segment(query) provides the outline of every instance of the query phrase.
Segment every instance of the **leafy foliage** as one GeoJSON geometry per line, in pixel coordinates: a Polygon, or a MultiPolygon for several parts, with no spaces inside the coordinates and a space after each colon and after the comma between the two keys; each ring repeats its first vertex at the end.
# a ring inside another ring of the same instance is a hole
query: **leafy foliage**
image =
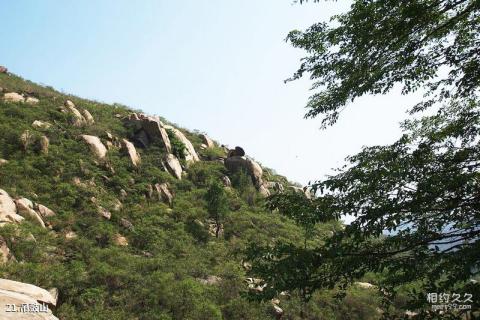
{"type": "MultiPolygon", "coordinates": [[[[108,131],[117,139],[132,137],[133,130],[125,126],[122,120],[133,111],[119,104],[109,105],[69,96],[24,80],[14,75],[0,74],[0,86],[7,92],[16,92],[38,97],[38,105],[0,102],[0,158],[9,160],[0,169],[0,187],[14,197],[26,197],[55,211],[56,216],[45,219],[52,229],[44,229],[27,221],[17,226],[10,225],[0,228],[0,233],[18,262],[11,262],[0,266],[0,277],[31,283],[46,288],[57,287],[60,293],[58,305],[52,310],[56,316],[63,319],[247,319],[274,319],[270,304],[247,300],[246,270],[241,265],[248,242],[266,243],[273,238],[297,240],[302,231],[291,221],[265,211],[260,202],[247,202],[242,190],[235,188],[224,189],[220,179],[229,173],[216,157],[225,155],[223,150],[214,149],[212,159],[189,165],[185,179],[177,180],[162,169],[161,161],[165,152],[161,145],[154,143],[146,149],[139,149],[143,161],[137,169],[132,168],[129,158],[115,146],[109,149],[106,162],[102,163],[92,157],[87,145],[78,136],[82,134],[96,135],[106,144],[108,131]],[[95,119],[95,124],[83,127],[72,126],[67,115],[57,108],[67,99],[72,100],[79,109],[87,109],[95,119]],[[42,154],[32,143],[23,151],[18,137],[27,129],[34,139],[45,134],[50,140],[49,154],[42,154]],[[173,206],[166,205],[150,194],[150,185],[167,182],[174,196],[173,206]],[[209,234],[209,210],[223,226],[225,236],[217,238],[209,234]],[[36,129],[31,126],[36,119],[53,124],[49,129],[36,129]],[[111,220],[107,220],[98,215],[98,205],[112,212],[111,220]],[[118,246],[115,240],[119,234],[128,239],[128,246],[118,246]],[[201,281],[215,275],[221,280],[216,284],[206,284],[201,281]],[[204,200],[211,183],[215,185],[210,203],[204,200]],[[125,227],[123,219],[129,220],[133,227],[125,227]],[[68,232],[73,232],[76,237],[66,238],[68,232]]],[[[195,134],[183,131],[198,151],[203,140],[195,134]]],[[[244,177],[248,192],[258,197],[248,177],[244,177]]]]}
{"type": "Polygon", "coordinates": [[[303,32],[297,30],[290,32],[287,38],[294,46],[305,50],[309,55],[302,60],[301,66],[290,80],[297,79],[308,73],[315,82],[312,88],[319,91],[311,96],[307,106],[309,110],[305,117],[314,117],[321,114],[326,115],[322,124],[327,125],[336,121],[343,106],[357,98],[366,94],[383,94],[391,90],[395,84],[401,84],[404,95],[422,88],[427,94],[428,98],[417,105],[413,110],[420,110],[432,105],[436,102],[470,98],[476,94],[480,80],[479,65],[480,58],[478,50],[480,34],[480,3],[475,0],[448,0],[432,1],[428,0],[406,1],[387,1],[354,1],[349,12],[334,16],[331,23],[317,23],[303,32]]]}

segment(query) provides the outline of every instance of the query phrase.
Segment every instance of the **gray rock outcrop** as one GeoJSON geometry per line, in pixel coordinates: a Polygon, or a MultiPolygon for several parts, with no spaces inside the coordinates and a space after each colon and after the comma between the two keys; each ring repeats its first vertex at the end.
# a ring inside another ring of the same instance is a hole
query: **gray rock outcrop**
{"type": "Polygon", "coordinates": [[[49,151],[50,141],[47,136],[41,136],[38,142],[40,147],[40,151],[44,154],[48,154],[49,151]]]}
{"type": "Polygon", "coordinates": [[[37,129],[48,129],[52,126],[51,125],[50,123],[38,120],[36,120],[32,123],[32,127],[36,128],[37,129]]]}
{"type": "Polygon", "coordinates": [[[157,193],[158,197],[158,200],[163,202],[169,205],[170,206],[172,206],[173,200],[173,195],[168,186],[168,184],[164,183],[160,184],[156,183],[158,184],[155,184],[155,189],[157,193]]]}
{"type": "Polygon", "coordinates": [[[24,218],[17,214],[17,209],[14,200],[10,197],[6,191],[0,189],[0,226],[9,223],[18,223],[24,220],[24,218]]]}
{"type": "Polygon", "coordinates": [[[214,142],[205,134],[203,134],[201,135],[202,141],[206,146],[207,148],[211,148],[215,146],[214,142]]]}
{"type": "Polygon", "coordinates": [[[48,305],[53,305],[54,307],[57,303],[58,294],[55,295],[54,291],[50,292],[34,285],[6,279],[0,279],[0,304],[5,307],[0,308],[0,318],[6,320],[14,319],[15,320],[58,320],[58,318],[53,315],[48,305]],[[26,310],[22,310],[23,307],[37,306],[43,308],[42,312],[34,312],[26,310]],[[10,306],[15,305],[17,312],[8,312],[6,305],[10,306]]]}
{"type": "Polygon", "coordinates": [[[125,139],[122,139],[122,147],[126,152],[130,158],[131,162],[133,165],[133,166],[137,167],[140,165],[141,161],[140,155],[138,153],[133,143],[125,139]]]}
{"type": "Polygon", "coordinates": [[[28,199],[24,198],[20,198],[16,200],[15,201],[15,202],[17,209],[18,214],[26,218],[30,219],[37,224],[44,228],[45,228],[45,224],[41,216],[34,209],[34,207],[33,202],[28,199]]]}
{"type": "Polygon", "coordinates": [[[22,102],[22,103],[25,102],[25,98],[22,95],[15,92],[11,92],[9,93],[5,93],[3,99],[5,100],[3,101],[15,103],[22,102]]]}
{"type": "Polygon", "coordinates": [[[165,125],[165,129],[170,130],[172,131],[176,138],[182,142],[185,146],[185,159],[187,163],[192,163],[200,161],[199,157],[194,148],[192,143],[186,137],[181,131],[174,127],[173,126],[165,125]]]}
{"type": "Polygon", "coordinates": [[[64,108],[60,109],[64,112],[72,115],[72,124],[77,127],[81,127],[87,124],[86,120],[80,112],[72,101],[68,100],[67,99],[64,103],[64,108]]]}
{"type": "Polygon", "coordinates": [[[90,149],[98,159],[102,160],[105,159],[107,153],[107,149],[106,148],[98,137],[89,135],[81,135],[82,139],[88,144],[90,149]]]}
{"type": "Polygon", "coordinates": [[[25,103],[32,105],[35,105],[39,103],[39,99],[38,99],[34,97],[28,97],[25,99],[25,103]]]}
{"type": "Polygon", "coordinates": [[[127,124],[133,126],[136,134],[135,139],[136,142],[145,147],[151,142],[160,140],[168,153],[172,153],[171,144],[167,133],[165,129],[163,124],[158,117],[149,116],[142,114],[133,113],[126,120],[127,124]]]}
{"type": "Polygon", "coordinates": [[[164,159],[164,165],[168,172],[169,172],[175,177],[180,180],[181,179],[183,170],[179,161],[173,154],[167,154],[164,159]]]}

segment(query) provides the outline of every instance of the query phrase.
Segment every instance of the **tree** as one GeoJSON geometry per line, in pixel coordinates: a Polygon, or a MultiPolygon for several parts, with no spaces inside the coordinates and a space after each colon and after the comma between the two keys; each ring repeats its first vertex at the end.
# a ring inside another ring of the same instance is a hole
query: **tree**
{"type": "MultiPolygon", "coordinates": [[[[480,81],[479,63],[480,59],[480,1],[469,0],[443,1],[386,1],[354,1],[349,12],[335,17],[332,24],[318,23],[304,32],[293,31],[287,36],[294,46],[305,49],[309,53],[291,80],[300,78],[307,72],[315,82],[312,89],[319,90],[309,100],[307,117],[325,116],[323,126],[332,125],[349,102],[365,94],[385,94],[395,85],[401,85],[405,95],[421,88],[426,92],[426,100],[419,102],[411,111],[418,112],[433,105],[437,110],[434,114],[403,122],[404,135],[392,145],[365,148],[358,154],[347,158],[348,163],[327,179],[313,183],[311,187],[317,196],[311,200],[293,198],[287,194],[275,195],[269,199],[270,206],[303,225],[337,221],[346,215],[353,215],[356,220],[327,239],[310,247],[282,243],[261,247],[252,245],[249,252],[254,272],[265,277],[270,289],[265,292],[272,296],[284,290],[301,290],[307,284],[291,274],[306,274],[310,292],[322,288],[346,287],[369,272],[379,274],[378,285],[385,303],[384,318],[393,317],[390,306],[401,289],[407,290],[409,296],[404,308],[418,312],[417,319],[445,319],[476,315],[464,310],[447,310],[443,314],[433,311],[427,293],[441,293],[479,296],[480,250],[480,155],[479,151],[480,105],[478,97],[480,81]]],[[[480,309],[478,298],[469,303],[473,310],[480,309]]]]}
{"type": "Polygon", "coordinates": [[[216,238],[218,238],[220,230],[226,214],[228,211],[228,200],[223,186],[218,182],[212,180],[209,185],[208,189],[205,195],[205,200],[207,203],[207,210],[209,215],[215,222],[216,229],[215,232],[216,238]]]}
{"type": "Polygon", "coordinates": [[[310,97],[306,117],[313,117],[322,114],[326,117],[322,120],[324,125],[331,124],[337,120],[340,112],[346,104],[365,94],[383,94],[391,90],[396,84],[402,85],[402,92],[406,94],[422,88],[426,93],[428,99],[419,103],[412,111],[420,110],[432,105],[436,102],[444,102],[451,99],[462,99],[471,98],[478,94],[478,87],[480,80],[480,53],[478,49],[480,34],[480,2],[476,0],[429,0],[397,1],[393,0],[365,1],[353,1],[350,12],[332,17],[332,24],[322,23],[315,24],[303,32],[296,30],[289,33],[287,39],[294,46],[305,50],[308,54],[302,61],[301,66],[290,80],[298,79],[308,73],[314,81],[312,89],[319,91],[310,97]]]}

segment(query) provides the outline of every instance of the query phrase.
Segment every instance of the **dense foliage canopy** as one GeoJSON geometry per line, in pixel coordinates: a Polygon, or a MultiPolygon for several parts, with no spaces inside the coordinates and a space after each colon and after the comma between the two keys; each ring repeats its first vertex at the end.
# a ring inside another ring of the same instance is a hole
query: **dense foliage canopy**
{"type": "Polygon", "coordinates": [[[355,217],[352,223],[326,237],[314,233],[308,245],[275,242],[266,246],[252,245],[249,252],[253,265],[253,272],[266,277],[271,285],[264,293],[265,298],[286,290],[298,290],[308,300],[318,290],[329,288],[345,288],[355,282],[370,279],[376,286],[383,300],[382,315],[387,318],[414,316],[418,319],[475,317],[480,315],[470,311],[479,309],[480,235],[480,133],[480,102],[478,98],[480,81],[480,1],[354,1],[349,12],[333,17],[331,22],[315,24],[304,32],[292,31],[288,37],[294,46],[304,49],[308,53],[292,80],[307,74],[315,81],[313,89],[317,91],[309,100],[307,117],[324,116],[324,126],[335,123],[341,111],[358,97],[368,94],[385,94],[398,84],[405,95],[420,89],[425,93],[425,100],[413,107],[412,113],[429,109],[426,115],[417,115],[403,123],[404,135],[392,145],[367,147],[357,154],[347,158],[347,163],[334,175],[310,185],[316,197],[310,200],[292,193],[272,195],[268,207],[278,210],[304,228],[314,229],[329,221],[337,221],[346,216],[355,217]],[[428,293],[478,297],[466,303],[469,309],[434,310],[428,293]],[[390,306],[400,304],[404,312],[390,306]]]}

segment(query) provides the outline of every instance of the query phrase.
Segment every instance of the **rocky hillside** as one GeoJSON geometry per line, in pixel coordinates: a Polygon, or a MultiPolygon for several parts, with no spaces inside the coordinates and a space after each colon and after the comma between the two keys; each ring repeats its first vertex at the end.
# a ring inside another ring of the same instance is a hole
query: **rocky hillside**
{"type": "MultiPolygon", "coordinates": [[[[0,109],[0,205],[2,277],[58,290],[58,301],[49,297],[48,302],[57,315],[66,318],[86,318],[110,314],[119,319],[140,318],[162,318],[162,313],[178,319],[203,312],[209,320],[239,307],[244,312],[268,314],[267,307],[252,306],[240,296],[245,280],[240,253],[247,241],[265,241],[273,237],[296,237],[297,231],[294,225],[261,211],[262,197],[289,186],[287,180],[263,168],[238,147],[231,150],[213,141],[207,135],[186,131],[157,117],[148,116],[118,105],[107,105],[62,94],[5,72],[0,75],[1,96],[0,109]],[[214,223],[208,216],[203,198],[208,182],[212,179],[220,181],[228,191],[230,215],[221,227],[221,238],[215,238],[214,223]],[[228,287],[228,294],[218,295],[219,287],[228,287]]],[[[14,304],[6,293],[2,299],[14,304]]]]}
{"type": "MultiPolygon", "coordinates": [[[[64,94],[22,79],[2,69],[0,73],[0,294],[0,319],[263,319],[288,318],[297,312],[298,301],[288,294],[271,301],[260,302],[249,299],[249,292],[261,291],[266,284],[248,274],[250,265],[244,258],[244,250],[249,243],[267,243],[280,240],[292,242],[302,241],[302,231],[284,216],[264,210],[264,196],[290,188],[304,191],[253,160],[241,147],[229,148],[198,132],[191,132],[158,117],[146,115],[117,104],[109,105],[64,94]],[[228,207],[223,220],[217,221],[209,214],[205,196],[212,181],[223,185],[228,207]]],[[[326,226],[324,232],[331,232],[335,226],[326,226]]]]}

